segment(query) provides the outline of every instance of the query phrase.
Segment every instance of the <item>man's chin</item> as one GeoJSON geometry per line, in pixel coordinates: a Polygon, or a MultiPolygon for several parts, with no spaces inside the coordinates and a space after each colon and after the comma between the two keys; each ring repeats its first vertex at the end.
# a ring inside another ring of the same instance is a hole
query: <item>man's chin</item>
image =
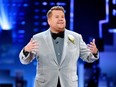
{"type": "Polygon", "coordinates": [[[58,31],[60,32],[64,31],[65,28],[59,28],[58,31]]]}

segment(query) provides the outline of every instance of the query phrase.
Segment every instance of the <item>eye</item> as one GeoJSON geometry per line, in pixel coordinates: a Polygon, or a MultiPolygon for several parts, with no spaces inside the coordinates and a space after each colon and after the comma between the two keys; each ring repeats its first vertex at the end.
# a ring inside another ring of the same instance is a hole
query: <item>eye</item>
{"type": "Polygon", "coordinates": [[[64,18],[64,16],[61,17],[64,18]]]}
{"type": "Polygon", "coordinates": [[[57,18],[59,18],[59,16],[54,17],[57,18]]]}

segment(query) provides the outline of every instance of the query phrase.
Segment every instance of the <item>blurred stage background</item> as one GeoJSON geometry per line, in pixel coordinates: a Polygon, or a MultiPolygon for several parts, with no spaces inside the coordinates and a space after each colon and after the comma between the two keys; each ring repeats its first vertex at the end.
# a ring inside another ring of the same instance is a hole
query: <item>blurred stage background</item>
{"type": "Polygon", "coordinates": [[[36,60],[31,63],[32,64],[26,65],[22,65],[19,60],[19,53],[22,48],[23,47],[28,43],[33,34],[44,31],[49,28],[48,27],[48,26],[46,18],[46,14],[47,12],[51,7],[55,5],[59,5],[64,7],[66,12],[66,17],[67,23],[66,28],[79,33],[82,34],[83,38],[86,43],[88,43],[94,38],[96,38],[96,42],[98,49],[99,47],[100,55],[100,59],[97,61],[91,64],[86,63],[79,59],[78,63],[79,87],[116,87],[116,69],[115,71],[116,65],[116,33],[116,0],[0,0],[0,87],[33,87],[34,80],[36,68],[36,60]]]}

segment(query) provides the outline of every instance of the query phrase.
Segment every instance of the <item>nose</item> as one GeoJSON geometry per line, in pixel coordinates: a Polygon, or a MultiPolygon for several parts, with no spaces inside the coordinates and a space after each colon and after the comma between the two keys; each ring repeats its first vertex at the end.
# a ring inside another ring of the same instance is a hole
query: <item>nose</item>
{"type": "Polygon", "coordinates": [[[64,18],[59,18],[60,21],[63,21],[64,18]]]}

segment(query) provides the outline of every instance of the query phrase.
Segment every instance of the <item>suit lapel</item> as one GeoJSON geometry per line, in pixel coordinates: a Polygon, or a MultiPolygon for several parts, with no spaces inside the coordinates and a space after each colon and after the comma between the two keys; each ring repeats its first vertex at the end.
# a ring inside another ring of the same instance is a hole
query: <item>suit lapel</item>
{"type": "Polygon", "coordinates": [[[49,48],[48,52],[50,50],[52,54],[53,55],[51,55],[56,63],[57,65],[58,63],[55,52],[53,43],[50,31],[50,29],[49,29],[45,32],[45,36],[44,34],[43,36],[46,42],[48,48],[49,48]]]}
{"type": "Polygon", "coordinates": [[[64,45],[62,53],[63,51],[61,60],[60,65],[62,64],[65,58],[66,53],[68,44],[68,35],[66,34],[68,34],[66,28],[65,31],[64,41],[64,45]]]}

